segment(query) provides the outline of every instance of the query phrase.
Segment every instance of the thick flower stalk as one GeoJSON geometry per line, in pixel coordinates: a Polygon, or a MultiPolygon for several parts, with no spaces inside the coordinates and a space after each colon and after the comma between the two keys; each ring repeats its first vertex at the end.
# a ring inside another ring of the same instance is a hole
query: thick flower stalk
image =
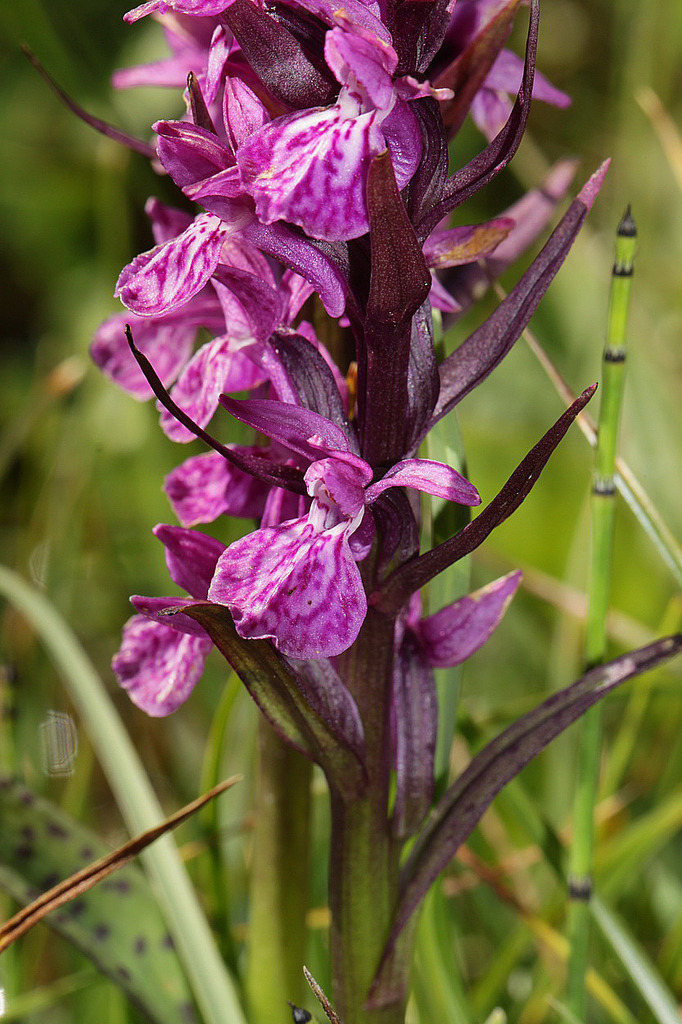
{"type": "MultiPolygon", "coordinates": [[[[330,890],[334,999],[345,1024],[404,1019],[414,909],[462,837],[449,826],[456,803],[442,802],[443,840],[432,816],[437,707],[433,668],[458,664],[475,652],[496,628],[520,581],[517,572],[422,618],[420,591],[434,577],[473,550],[521,503],[593,388],[589,388],[549,429],[500,492],[469,525],[432,550],[420,550],[420,493],[473,508],[481,499],[474,485],[449,466],[418,456],[429,430],[496,367],[517,340],[568,251],[603,181],[605,166],[589,179],[539,255],[494,314],[438,364],[432,308],[451,319],[542,230],[570,183],[573,165],[557,165],[545,185],[488,223],[452,228],[447,217],[506,167],[522,139],[532,96],[563,107],[569,99],[534,73],[539,4],[532,0],[525,58],[504,49],[520,0],[428,0],[420,4],[349,0],[341,7],[326,0],[151,0],[125,15],[130,23],[152,14],[163,26],[172,55],[159,63],[116,73],[117,86],[160,84],[185,88],[186,116],[154,124],[156,160],[197,208],[194,216],[148,202],[155,245],[123,268],[115,292],[127,308],[99,328],[91,352],[104,373],[138,400],[157,397],[163,431],[178,444],[199,437],[208,448],[173,469],[164,486],[181,526],[157,526],[171,576],[188,598],[132,598],[137,613],[127,624],[113,670],[134,701],[150,715],[167,715],[188,699],[213,644],[227,658],[278,735],[324,768],[332,807],[330,890]],[[447,146],[470,111],[488,139],[479,156],[452,171],[447,146]],[[228,547],[192,528],[228,514],[258,523],[228,547]],[[253,445],[222,444],[211,425],[229,430],[230,416],[254,429],[253,445]],[[399,868],[405,842],[418,838],[406,869],[399,868]],[[198,330],[210,335],[196,349],[198,330]]],[[[496,789],[482,786],[466,812],[472,829],[496,789]]]]}

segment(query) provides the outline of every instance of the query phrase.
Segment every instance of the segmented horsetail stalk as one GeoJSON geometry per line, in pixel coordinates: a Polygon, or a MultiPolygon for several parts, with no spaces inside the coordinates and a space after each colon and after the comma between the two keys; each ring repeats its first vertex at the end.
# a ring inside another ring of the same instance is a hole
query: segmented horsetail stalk
{"type": "MultiPolygon", "coordinates": [[[[595,467],[592,492],[592,537],[585,647],[585,662],[588,669],[604,661],[606,653],[606,620],[609,603],[616,495],[615,468],[626,359],[626,328],[636,243],[636,226],[628,206],[617,230],[616,255],[612,275],[605,347],[602,362],[602,380],[595,467]]],[[[568,886],[569,898],[568,929],[570,948],[567,989],[567,1005],[578,1020],[585,1019],[585,978],[588,962],[594,833],[594,812],[597,796],[601,741],[602,710],[600,704],[589,710],[582,718],[574,810],[574,836],[570,857],[568,886]]]]}

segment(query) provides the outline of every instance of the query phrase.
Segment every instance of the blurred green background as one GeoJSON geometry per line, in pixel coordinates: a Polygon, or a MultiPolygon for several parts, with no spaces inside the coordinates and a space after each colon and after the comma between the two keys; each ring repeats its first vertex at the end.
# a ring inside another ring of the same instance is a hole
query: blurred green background
{"type": "MultiPolygon", "coordinates": [[[[167,721],[148,720],[117,692],[108,666],[129,610],[128,595],[168,593],[161,546],[149,533],[155,523],[172,519],[160,484],[179,454],[159,430],[155,412],[113,389],[88,362],[88,344],[99,321],[119,308],[112,289],[121,267],[151,244],[142,207],[149,194],[178,202],[172,183],[154,174],[145,161],[93,132],[64,109],[18,50],[26,42],[63,87],[88,110],[143,138],[156,118],[180,114],[179,96],[151,89],[114,94],[107,83],[113,69],[164,54],[161,32],[150,20],[126,28],[114,0],[29,0],[0,7],[2,33],[0,133],[0,306],[2,313],[0,393],[0,560],[43,588],[77,633],[105,679],[169,810],[197,794],[204,739],[226,675],[217,657],[187,706],[167,721]]],[[[682,155],[665,151],[655,125],[642,106],[651,89],[678,127],[682,122],[682,7],[677,0],[542,0],[539,66],[552,82],[572,95],[574,105],[564,113],[536,104],[527,139],[512,167],[466,212],[467,221],[493,215],[540,179],[549,162],[567,154],[580,157],[576,188],[607,155],[613,159],[606,184],[569,258],[532,322],[533,331],[576,393],[598,378],[616,224],[630,202],[639,230],[621,449],[674,534],[682,538],[682,155]]],[[[496,635],[466,668],[462,688],[463,733],[475,745],[548,693],[580,675],[582,606],[587,563],[590,450],[575,426],[522,509],[489,540],[473,561],[476,585],[519,565],[526,570],[526,583],[496,635]]],[[[603,807],[600,851],[605,872],[616,878],[610,896],[676,993],[682,998],[682,755],[682,675],[679,664],[613,696],[607,708],[607,740],[614,787],[603,807]],[[663,806],[671,812],[639,840],[634,826],[663,806]]],[[[548,1019],[547,992],[560,991],[561,968],[517,913],[465,866],[453,867],[445,947],[454,949],[478,1021],[497,1004],[523,1024],[548,1019]]],[[[70,711],[61,681],[32,632],[14,610],[2,611],[2,660],[16,670],[16,717],[1,756],[31,783],[116,842],[126,835],[83,735],[76,771],[70,778],[47,778],[41,770],[39,726],[51,709],[70,711]]],[[[503,364],[461,407],[460,420],[471,477],[487,501],[561,410],[561,403],[523,340],[503,364]]],[[[679,592],[670,574],[625,506],[617,520],[613,640],[614,654],[680,625],[679,592]]],[[[561,888],[550,873],[521,856],[529,839],[514,823],[519,809],[511,798],[488,816],[471,846],[510,885],[519,901],[561,930],[561,888]]],[[[557,829],[565,828],[572,796],[573,734],[527,769],[516,792],[557,829]]],[[[126,1020],[124,1007],[111,1010],[110,987],[103,983],[23,1018],[34,1022],[126,1020]]],[[[27,984],[48,984],[84,961],[59,945],[34,966],[46,936],[39,930],[24,942],[27,984]]],[[[249,770],[256,713],[241,696],[228,728],[224,771],[249,770]]],[[[247,855],[237,837],[250,804],[248,782],[225,810],[225,852],[238,883],[247,855]]],[[[612,957],[597,949],[599,968],[642,1022],[650,1019],[612,957]]],[[[469,124],[458,141],[462,163],[483,144],[469,124]]],[[[314,900],[324,905],[323,854],[315,858],[314,900]]],[[[324,977],[323,931],[312,942],[311,961],[324,977]]],[[[454,330],[457,338],[482,314],[480,310],[454,330]]],[[[459,765],[467,753],[459,740],[452,755],[459,765]]],[[[234,921],[244,921],[243,905],[235,897],[234,921]]],[[[531,254],[503,282],[510,287],[531,254]]]]}

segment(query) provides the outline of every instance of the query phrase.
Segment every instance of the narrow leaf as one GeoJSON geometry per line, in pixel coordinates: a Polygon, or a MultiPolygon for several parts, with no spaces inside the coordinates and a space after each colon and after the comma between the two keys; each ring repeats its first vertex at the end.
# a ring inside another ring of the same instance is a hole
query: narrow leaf
{"type": "MultiPolygon", "coordinates": [[[[208,793],[201,796],[161,823],[129,841],[113,852],[104,856],[54,885],[0,927],[0,954],[48,914],[81,895],[118,869],[129,862],[151,843],[186,820],[208,802],[235,784],[238,778],[232,778],[221,783],[208,793]]],[[[48,834],[56,835],[54,824],[51,833],[48,827],[48,834]]]]}
{"type": "Polygon", "coordinates": [[[440,73],[433,83],[436,88],[451,88],[455,96],[441,105],[442,115],[450,139],[458,132],[466,117],[473,99],[509,36],[521,0],[507,0],[451,64],[440,73]]]}
{"type": "Polygon", "coordinates": [[[539,0],[532,0],[522,83],[515,103],[506,125],[485,149],[446,181],[440,191],[440,199],[430,206],[426,214],[417,225],[418,235],[424,240],[444,217],[483,188],[509,163],[519,146],[524,134],[531,103],[534,76],[539,14],[539,0]]]}
{"type": "Polygon", "coordinates": [[[658,1024],[679,1024],[680,1018],[677,1001],[642,948],[637,944],[624,923],[597,897],[593,896],[590,902],[590,910],[599,928],[618,957],[622,965],[651,1011],[658,1024]]]}
{"type": "MultiPolygon", "coordinates": [[[[189,1024],[192,1001],[185,977],[149,883],[137,866],[125,864],[120,850],[111,855],[99,837],[46,800],[37,796],[15,778],[0,778],[0,886],[27,907],[2,927],[2,949],[47,913],[71,900],[71,905],[48,915],[45,922],[97,963],[98,969],[110,977],[149,1018],[159,1024],[189,1024]],[[119,869],[115,879],[108,880],[85,895],[86,884],[77,884],[78,876],[90,877],[92,886],[108,872],[101,870],[105,861],[111,861],[110,871],[119,869]],[[99,856],[100,860],[67,879],[68,875],[99,856]],[[36,900],[36,894],[50,886],[50,891],[36,900]]],[[[162,828],[179,823],[171,818],[162,828]]]]}
{"type": "Polygon", "coordinates": [[[431,423],[428,429],[485,379],[510,350],[521,335],[567,255],[599,190],[608,166],[606,161],[587,182],[564,216],[544,247],[523,276],[489,318],[440,365],[441,390],[431,423]]]}
{"type": "Polygon", "coordinates": [[[220,16],[236,37],[247,61],[273,96],[294,108],[304,108],[327,104],[331,101],[338,86],[328,69],[318,63],[313,63],[293,34],[267,14],[265,10],[246,0],[235,0],[220,16]]]}
{"type": "Polygon", "coordinates": [[[67,95],[45,69],[37,57],[27,45],[23,44],[21,48],[23,53],[60,100],[75,116],[103,135],[152,160],[156,155],[155,149],[147,143],[134,137],[87,112],[67,95]]]}
{"type": "Polygon", "coordinates": [[[585,390],[546,433],[516,469],[497,495],[476,518],[451,538],[396,570],[371,597],[371,603],[386,613],[399,611],[410,596],[449,566],[477,548],[495,528],[507,519],[523,502],[536,482],[554,450],[562,439],[573,421],[595,392],[595,384],[585,390]]]}
{"type": "Polygon", "coordinates": [[[609,692],[625,681],[663,663],[682,651],[682,634],[677,634],[617,658],[588,672],[573,685],[553,695],[533,710],[520,718],[479,752],[443,797],[415,844],[402,872],[401,890],[389,938],[370,995],[373,1005],[379,1005],[384,995],[384,979],[391,976],[391,962],[398,937],[434,881],[472,831],[498,792],[558,735],[609,692]]]}

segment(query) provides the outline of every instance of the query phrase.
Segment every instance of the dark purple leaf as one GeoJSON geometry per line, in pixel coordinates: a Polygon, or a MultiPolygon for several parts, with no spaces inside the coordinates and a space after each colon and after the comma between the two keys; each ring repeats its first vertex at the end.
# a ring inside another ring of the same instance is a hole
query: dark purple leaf
{"type": "Polygon", "coordinates": [[[371,260],[370,288],[366,313],[368,320],[383,325],[397,326],[412,316],[425,300],[430,290],[430,274],[403,202],[397,188],[389,151],[387,150],[373,159],[369,170],[367,186],[367,204],[370,230],[371,260]]]}
{"type": "Polygon", "coordinates": [[[564,159],[557,162],[550,170],[540,186],[524,194],[522,198],[502,212],[501,219],[509,218],[515,223],[506,238],[497,246],[492,254],[472,263],[451,268],[440,279],[447,291],[460,307],[458,313],[444,316],[445,329],[465,310],[479,300],[481,296],[502,273],[509,266],[522,255],[546,227],[573,180],[578,162],[574,159],[564,159]]]}
{"type": "Polygon", "coordinates": [[[357,440],[348,419],[339,390],[331,370],[322,355],[307,338],[294,332],[277,331],[270,340],[270,345],[278,356],[302,407],[319,413],[344,431],[349,441],[350,450],[359,455],[357,440]]]}
{"type": "Polygon", "coordinates": [[[331,730],[339,737],[343,746],[354,753],[360,764],[364,764],[365,756],[365,746],[363,726],[356,704],[336,670],[328,659],[311,659],[306,661],[284,658],[297,680],[300,692],[314,713],[330,726],[331,730]]]}
{"type": "Polygon", "coordinates": [[[373,505],[371,510],[381,537],[379,572],[384,572],[390,567],[400,566],[416,556],[419,550],[419,530],[412,502],[417,500],[414,492],[396,488],[384,491],[373,505]]]}
{"type": "Polygon", "coordinates": [[[348,801],[361,795],[366,783],[363,761],[364,744],[360,719],[352,698],[331,667],[308,667],[299,677],[297,665],[279,654],[268,640],[244,640],[237,633],[229,610],[223,605],[204,603],[181,608],[182,614],[192,617],[200,624],[243,682],[249,694],[269,721],[282,737],[323,768],[330,784],[348,801]]]}
{"type": "Polygon", "coordinates": [[[397,613],[412,594],[438,575],[442,571],[480,546],[490,533],[518,508],[530,492],[551,455],[576,417],[593,395],[598,385],[594,384],[584,391],[547,432],[524,459],[497,495],[475,519],[448,540],[397,569],[371,597],[371,603],[386,613],[397,613]]]}
{"type": "Polygon", "coordinates": [[[451,3],[447,0],[404,0],[395,6],[395,17],[392,29],[393,43],[399,58],[399,62],[396,73],[400,75],[420,73],[424,72],[437,52],[450,24],[451,12],[451,3]]]}
{"type": "Polygon", "coordinates": [[[508,38],[521,0],[508,0],[484,26],[482,30],[470,40],[463,51],[432,81],[435,87],[452,89],[455,96],[442,104],[441,111],[447,134],[451,138],[458,132],[464,121],[474,98],[503,46],[508,38]]]}
{"type": "Polygon", "coordinates": [[[272,486],[277,486],[301,494],[307,494],[302,473],[295,467],[278,464],[265,457],[256,457],[242,449],[228,447],[220,443],[179,408],[161,382],[148,359],[135,345],[130,327],[126,324],[126,335],[132,352],[142,372],[159,402],[173,417],[193,434],[239,469],[272,486]]]}
{"type": "Polygon", "coordinates": [[[527,39],[523,78],[517,98],[506,125],[485,149],[444,183],[438,201],[433,204],[416,226],[419,237],[424,240],[444,217],[483,188],[509,163],[518,148],[524,133],[531,104],[537,42],[539,7],[539,0],[531,0],[530,25],[527,39]]]}
{"type": "Polygon", "coordinates": [[[234,34],[249,64],[273,96],[295,109],[326,105],[332,101],[339,87],[331,72],[321,63],[312,61],[294,35],[282,24],[272,18],[261,8],[247,0],[235,0],[220,17],[234,34]]]}
{"type": "MultiPolygon", "coordinates": [[[[442,195],[448,173],[448,146],[438,102],[430,98],[424,98],[411,103],[411,109],[416,118],[420,130],[422,142],[422,157],[418,168],[404,192],[405,199],[411,222],[418,225],[442,195]]],[[[422,242],[430,232],[417,232],[422,242]]]]}
{"type": "Polygon", "coordinates": [[[396,184],[389,152],[385,151],[372,161],[368,177],[367,196],[370,229],[371,263],[370,285],[364,327],[365,354],[358,361],[362,455],[374,466],[389,465],[401,457],[406,449],[406,433],[407,385],[411,336],[411,318],[428,296],[431,284],[430,274],[396,184]]]}
{"type": "Polygon", "coordinates": [[[405,839],[415,833],[430,807],[434,789],[434,761],[437,732],[438,709],[433,671],[426,663],[416,639],[410,630],[406,630],[394,663],[392,702],[395,744],[396,793],[391,823],[392,831],[396,838],[405,839]]]}
{"type": "Polygon", "coordinates": [[[412,319],[407,384],[407,399],[405,449],[406,453],[416,448],[438,400],[440,384],[434,345],[433,328],[430,305],[427,300],[417,311],[412,319]]]}
{"type": "Polygon", "coordinates": [[[395,1000],[396,973],[391,966],[398,937],[435,880],[473,830],[497,793],[558,735],[613,689],[627,680],[659,665],[682,651],[682,633],[658,641],[592,669],[571,686],[552,696],[515,722],[478,753],[440,801],[411,851],[402,871],[400,896],[382,960],[370,993],[369,1005],[380,1006],[395,1000]]]}
{"type": "Polygon", "coordinates": [[[440,365],[440,395],[428,430],[487,376],[510,350],[525,328],[543,296],[562,264],[576,237],[599,190],[609,165],[606,161],[587,182],[564,216],[546,244],[524,275],[488,319],[440,365]]]}
{"type": "Polygon", "coordinates": [[[194,73],[190,71],[187,78],[187,88],[189,96],[191,113],[194,124],[214,134],[217,134],[210,114],[206,105],[200,85],[194,73]]]}

